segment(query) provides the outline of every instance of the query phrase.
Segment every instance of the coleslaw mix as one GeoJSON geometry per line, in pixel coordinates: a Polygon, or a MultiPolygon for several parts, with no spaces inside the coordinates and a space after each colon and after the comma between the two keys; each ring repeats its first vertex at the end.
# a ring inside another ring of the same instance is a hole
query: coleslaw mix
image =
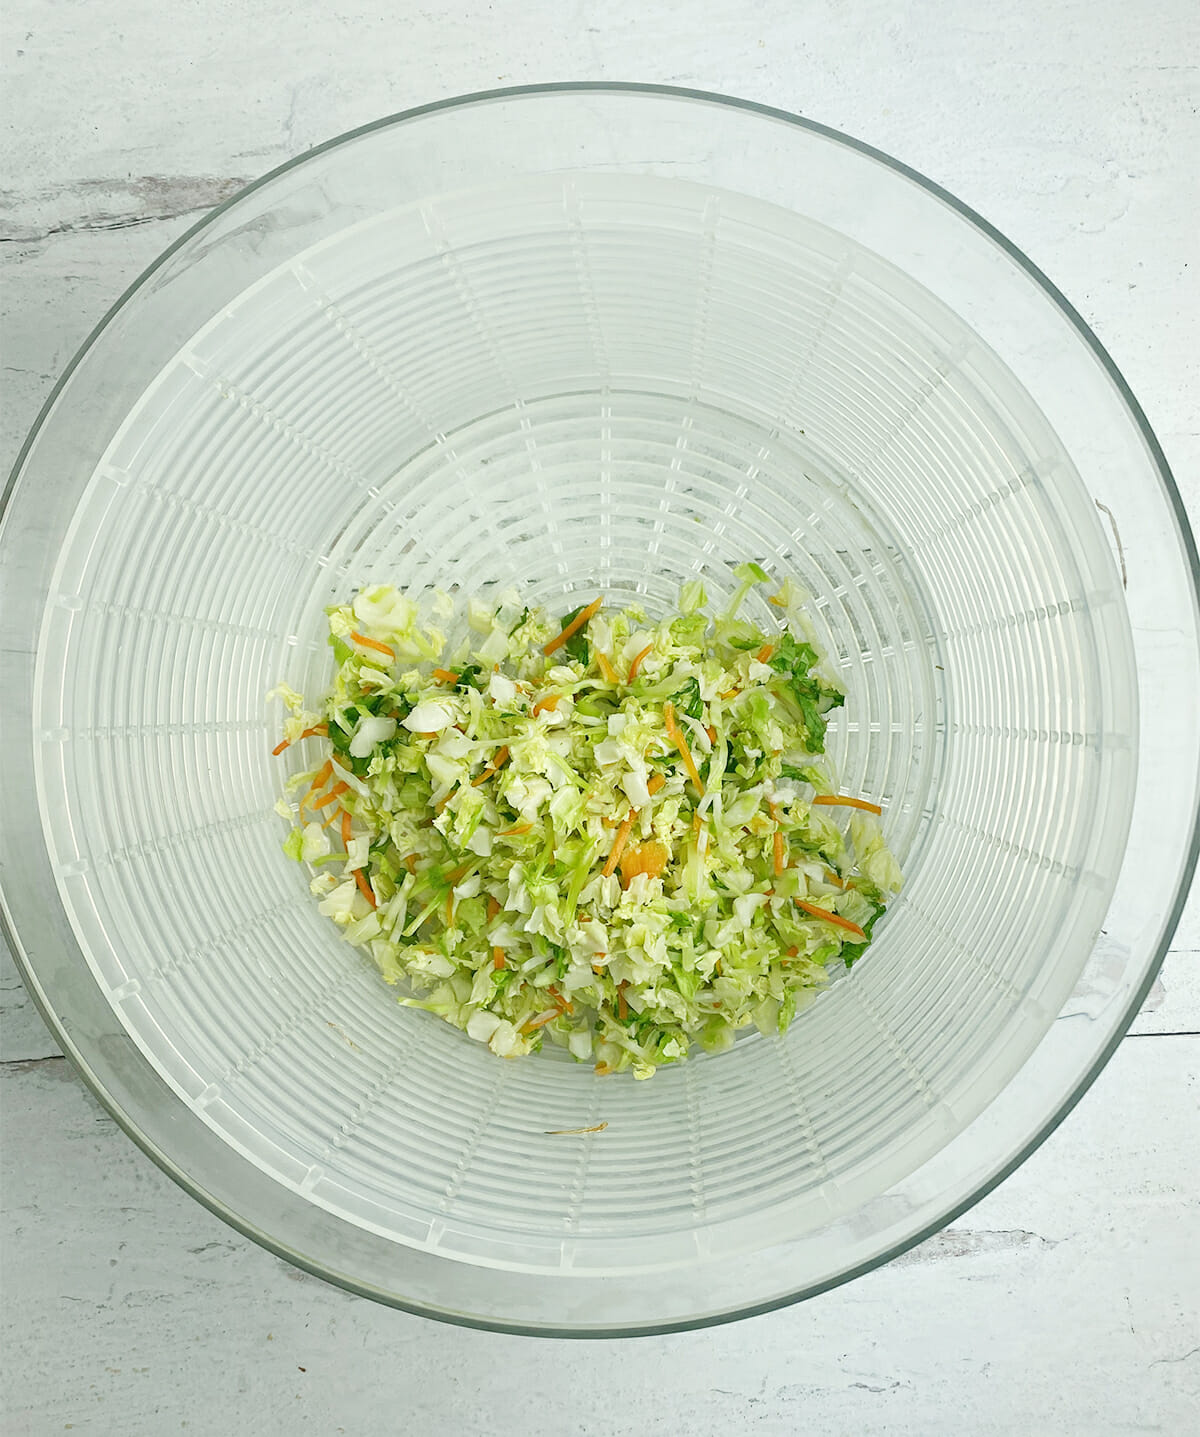
{"type": "Polygon", "coordinates": [[[827,716],[844,698],[817,651],[799,591],[788,581],[769,599],[781,614],[778,632],[765,633],[740,616],[748,591],[770,578],[756,563],[735,569],[740,588],[724,611],[711,616],[700,582],[684,584],[675,614],[653,624],[636,606],[609,613],[598,599],[555,620],[512,599],[467,604],[467,637],[451,646],[440,626],[455,618],[454,602],[439,594],[427,624],[413,599],[390,586],[371,587],[327,613],[337,675],[318,713],[284,684],[274,691],[289,710],[276,754],[296,743],[311,744],[314,764],[291,778],[278,810],[294,824],[283,848],[309,869],[320,910],[369,955],[405,1005],[426,1009],[509,1059],[556,1043],[603,1074],[628,1070],[641,1079],[686,1056],[693,1045],[719,1052],[751,1023],[764,1033],[783,1031],[837,970],[858,960],[902,875],[883,840],[876,803],[838,794],[823,758],[827,716]]]}

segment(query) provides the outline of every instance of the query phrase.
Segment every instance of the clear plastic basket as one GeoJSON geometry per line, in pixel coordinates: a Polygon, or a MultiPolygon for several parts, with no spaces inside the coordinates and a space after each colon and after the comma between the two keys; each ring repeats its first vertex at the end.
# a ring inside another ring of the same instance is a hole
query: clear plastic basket
{"type": "Polygon", "coordinates": [[[389,120],[314,151],[222,206],[161,259],[94,335],[49,406],[15,474],[3,524],[5,916],[30,985],[71,1056],[135,1138],[199,1198],[259,1240],[319,1274],[385,1301],[456,1320],[556,1334],[646,1331],[713,1321],[811,1294],[894,1254],[964,1207],[1020,1160],[1071,1105],[1119,1038],[1162,957],[1194,857],[1198,753],[1195,557],[1162,456],[1113,366],[1065,300],[979,218],[898,165],[816,125],[715,97],[631,87],[575,86],[482,95],[389,120]],[[399,1007],[370,965],[317,914],[273,808],[292,759],[275,760],[266,692],[282,677],[316,698],[330,673],[322,610],[372,579],[475,594],[514,584],[539,603],[598,592],[660,612],[697,575],[718,600],[746,557],[799,581],[848,696],[829,749],[846,787],[878,796],[908,881],[867,958],[775,1040],[756,1035],[638,1084],[549,1058],[505,1063],[428,1015],[399,1007]]]}

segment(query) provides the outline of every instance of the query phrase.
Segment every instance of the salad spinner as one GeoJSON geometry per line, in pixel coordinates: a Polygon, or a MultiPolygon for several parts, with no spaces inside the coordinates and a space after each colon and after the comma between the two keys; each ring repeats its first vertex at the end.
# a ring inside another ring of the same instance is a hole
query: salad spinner
{"type": "Polygon", "coordinates": [[[591,1337],[685,1328],[776,1307],[853,1278],[923,1239],[1003,1179],[1065,1116],[1118,1043],[1160,965],[1195,865],[1200,692],[1195,549],[1161,450],[1117,369],[1070,303],[1009,241],[938,186],[870,147],[799,117],[712,94],[609,83],[495,91],[409,111],[332,140],[258,181],[201,220],[145,273],[98,326],[57,385],[21,455],[4,500],[0,548],[4,932],[54,1037],[133,1140],[197,1199],[270,1250],[351,1291],[433,1317],[514,1331],[591,1337]],[[721,603],[746,559],[808,592],[810,620],[848,698],[829,724],[828,753],[846,791],[875,795],[906,880],[867,954],[778,1037],[755,1033],[638,1082],[535,1056],[509,1063],[396,996],[318,912],[275,810],[291,757],[272,759],[279,718],[264,696],[282,680],[316,701],[331,675],[324,611],[372,582],[468,595],[511,587],[557,614],[599,594],[661,618],[690,579],[721,603]]]}

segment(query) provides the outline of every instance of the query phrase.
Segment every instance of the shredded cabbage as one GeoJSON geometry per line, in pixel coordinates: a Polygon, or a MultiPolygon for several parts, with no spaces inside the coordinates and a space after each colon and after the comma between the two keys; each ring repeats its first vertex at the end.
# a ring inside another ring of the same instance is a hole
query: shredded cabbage
{"type": "MultiPolygon", "coordinates": [[[[556,623],[540,610],[469,600],[457,645],[421,621],[418,603],[387,585],[374,586],[327,614],[337,673],[318,714],[285,685],[274,691],[288,709],[283,748],[301,740],[318,750],[312,769],[288,782],[293,824],[284,852],[311,867],[320,910],[369,953],[387,983],[404,985],[400,1002],[435,1014],[503,1057],[521,1056],[552,1042],[603,1073],[627,1070],[642,1079],[699,1047],[719,1053],[743,1027],[782,1032],[835,971],[858,960],[901,876],[874,812],[840,807],[823,754],[828,714],[844,700],[815,646],[800,593],[788,582],[774,597],[784,626],[769,635],[739,616],[747,593],[769,578],[757,564],[744,564],[733,601],[713,619],[698,581],[684,585],[676,614],[654,623],[634,607],[611,613],[576,607],[556,623]]],[[[442,594],[433,609],[440,621],[453,618],[442,594]]]]}

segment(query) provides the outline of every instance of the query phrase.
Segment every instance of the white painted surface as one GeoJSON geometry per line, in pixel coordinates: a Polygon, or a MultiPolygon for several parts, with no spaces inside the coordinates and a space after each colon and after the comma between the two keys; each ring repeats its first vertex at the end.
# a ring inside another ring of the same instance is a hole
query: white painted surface
{"type": "MultiPolygon", "coordinates": [[[[1200,979],[1200,907],[1194,897],[1162,975],[1130,1037],[1071,1119],[1020,1172],[950,1229],[891,1266],[801,1307],[717,1331],[619,1344],[554,1343],[461,1332],[374,1307],[296,1273],[228,1230],[172,1186],[104,1117],[56,1052],[5,956],[0,976],[5,1434],[96,1432],[519,1434],[914,1433],[1185,1433],[1200,1408],[1200,979]]],[[[332,134],[408,105],[489,86],[552,79],[644,79],[717,89],[800,111],[884,148],[947,186],[999,226],[1063,288],[1109,347],[1154,424],[1196,520],[1200,513],[1196,229],[1200,23],[1192,0],[974,4],[974,0],[681,0],[680,5],[516,0],[413,6],[213,0],[168,9],[132,0],[102,6],[8,0],[0,167],[3,402],[0,462],[7,466],[55,378],[105,307],[198,213],[246,180],[332,134]]]]}

